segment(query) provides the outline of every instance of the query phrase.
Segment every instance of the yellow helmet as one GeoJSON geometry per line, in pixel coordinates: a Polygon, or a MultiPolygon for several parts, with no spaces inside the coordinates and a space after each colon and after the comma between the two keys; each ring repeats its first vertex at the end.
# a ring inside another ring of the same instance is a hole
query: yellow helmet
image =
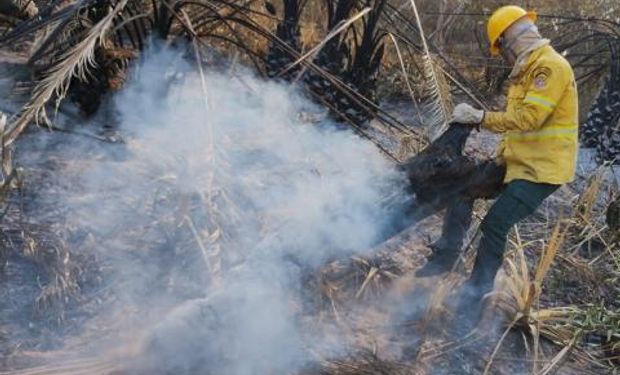
{"type": "Polygon", "coordinates": [[[487,27],[488,37],[490,44],[490,49],[491,55],[496,56],[500,53],[499,49],[498,42],[502,34],[513,24],[524,17],[527,17],[535,22],[537,19],[537,13],[532,11],[528,12],[522,8],[517,6],[505,6],[496,10],[489,19],[487,27]]]}

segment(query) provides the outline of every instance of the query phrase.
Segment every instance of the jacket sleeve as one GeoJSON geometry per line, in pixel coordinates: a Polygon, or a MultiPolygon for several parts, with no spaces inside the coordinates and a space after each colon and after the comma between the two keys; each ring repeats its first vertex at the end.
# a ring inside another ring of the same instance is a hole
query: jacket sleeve
{"type": "Polygon", "coordinates": [[[540,129],[547,119],[552,113],[566,90],[569,80],[562,67],[554,64],[540,64],[535,67],[526,79],[525,96],[514,98],[516,102],[504,112],[486,112],[482,126],[492,132],[501,133],[513,131],[532,131],[540,129]]]}

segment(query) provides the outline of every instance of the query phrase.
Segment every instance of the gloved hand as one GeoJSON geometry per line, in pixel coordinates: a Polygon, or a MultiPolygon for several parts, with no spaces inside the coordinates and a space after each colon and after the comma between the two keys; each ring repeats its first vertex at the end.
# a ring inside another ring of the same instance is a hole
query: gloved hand
{"type": "Polygon", "coordinates": [[[457,123],[473,125],[477,125],[481,124],[484,119],[485,111],[476,109],[468,104],[462,103],[456,106],[453,111],[452,117],[452,121],[457,123]]]}

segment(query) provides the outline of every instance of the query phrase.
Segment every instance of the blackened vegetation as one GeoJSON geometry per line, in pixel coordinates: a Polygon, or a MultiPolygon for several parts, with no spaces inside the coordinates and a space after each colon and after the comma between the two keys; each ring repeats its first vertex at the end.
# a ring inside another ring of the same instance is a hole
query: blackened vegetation
{"type": "Polygon", "coordinates": [[[21,20],[33,17],[38,14],[38,9],[37,5],[34,1],[30,0],[0,0],[0,13],[5,17],[12,22],[18,22],[21,20]]]}
{"type": "Polygon", "coordinates": [[[592,106],[588,114],[587,121],[583,124],[581,132],[583,145],[587,147],[596,148],[597,152],[597,159],[601,162],[610,161],[617,165],[620,161],[620,135],[618,132],[620,124],[620,36],[615,39],[610,37],[609,44],[611,55],[610,69],[609,76],[592,106]]]}
{"type": "MultiPolygon", "coordinates": [[[[120,89],[125,81],[125,74],[129,61],[136,56],[135,51],[140,51],[145,47],[146,39],[148,34],[146,20],[139,20],[134,23],[126,23],[126,19],[138,17],[140,13],[137,2],[130,2],[126,8],[126,14],[120,14],[114,26],[119,28],[110,39],[111,43],[96,47],[94,58],[94,65],[85,80],[81,77],[74,77],[70,84],[72,88],[70,98],[77,103],[85,116],[93,116],[100,107],[103,99],[107,93],[120,89]]],[[[110,8],[106,1],[98,0],[93,4],[85,9],[82,15],[76,19],[72,37],[65,41],[66,46],[52,49],[46,52],[53,54],[52,62],[62,58],[62,54],[67,52],[82,35],[88,32],[89,26],[100,21],[110,12],[110,8]]],[[[35,61],[44,56],[35,54],[31,60],[35,61]]]]}
{"type": "MultiPolygon", "coordinates": [[[[387,0],[367,0],[363,2],[347,0],[327,0],[323,3],[327,13],[326,29],[331,31],[336,29],[364,7],[371,7],[371,12],[363,18],[361,27],[353,25],[343,32],[326,42],[317,55],[313,62],[320,69],[310,70],[302,77],[298,77],[299,70],[291,66],[296,60],[295,52],[299,53],[301,49],[299,37],[299,21],[304,2],[296,0],[283,0],[284,15],[277,27],[276,34],[280,41],[286,43],[288,48],[284,48],[277,43],[272,43],[267,54],[266,65],[267,76],[280,77],[290,81],[301,79],[314,96],[322,103],[328,106],[336,119],[361,126],[375,115],[377,106],[376,83],[384,51],[383,39],[386,34],[379,30],[379,23],[387,0]]],[[[268,2],[267,9],[275,11],[274,6],[268,2]]]]}
{"type": "MultiPolygon", "coordinates": [[[[282,0],[284,10],[281,22],[277,25],[276,35],[280,43],[273,41],[270,44],[265,63],[267,77],[276,78],[280,77],[289,81],[294,79],[297,69],[292,69],[286,70],[290,65],[294,63],[295,56],[301,53],[300,28],[299,24],[304,2],[297,0],[282,0]],[[288,45],[288,50],[281,45],[282,42],[288,45]]],[[[270,14],[276,16],[276,10],[273,4],[266,2],[265,5],[270,14]]]]}
{"type": "MultiPolygon", "coordinates": [[[[127,22],[126,19],[139,17],[138,1],[130,2],[125,9],[125,14],[118,14],[118,20],[114,23],[115,29],[106,42],[96,46],[90,68],[84,76],[76,75],[71,78],[69,96],[79,106],[84,116],[91,116],[98,110],[106,93],[119,89],[124,82],[126,70],[130,59],[145,46],[147,34],[147,21],[138,19],[134,22],[127,22]]],[[[63,62],[77,49],[94,25],[103,19],[112,9],[108,1],[98,0],[86,0],[56,12],[57,2],[52,2],[42,10],[39,18],[32,19],[21,24],[0,40],[1,44],[13,43],[46,26],[46,21],[60,20],[32,54],[28,60],[35,76],[42,79],[51,71],[61,68],[63,62]]]]}
{"type": "Polygon", "coordinates": [[[580,139],[583,146],[596,149],[598,163],[611,162],[617,165],[620,154],[620,137],[616,134],[620,117],[620,23],[608,19],[593,17],[589,18],[545,16],[546,20],[552,22],[546,26],[554,27],[542,30],[546,34],[550,34],[554,47],[568,59],[575,70],[577,83],[580,87],[580,101],[586,100],[587,87],[597,87],[602,78],[606,77],[605,83],[596,96],[588,111],[585,122],[580,125],[580,139]]]}
{"type": "Polygon", "coordinates": [[[617,197],[608,207],[606,213],[606,222],[611,230],[617,233],[620,231],[620,197],[617,197]]]}
{"type": "Polygon", "coordinates": [[[33,102],[18,120],[8,126],[8,141],[12,142],[31,121],[39,117],[46,105],[60,103],[66,96],[76,102],[84,115],[89,116],[97,111],[106,95],[122,85],[131,60],[158,38],[170,44],[184,39],[193,41],[191,47],[209,51],[222,47],[226,50],[239,52],[265,76],[303,84],[314,99],[328,108],[335,119],[345,122],[359,130],[373,117],[377,117],[387,126],[412,132],[407,126],[379,108],[377,94],[377,78],[384,53],[384,31],[381,26],[388,0],[325,0],[322,6],[325,11],[324,30],[328,34],[366,8],[370,8],[369,12],[321,46],[316,54],[300,61],[302,53],[316,46],[304,46],[299,33],[306,0],[284,0],[280,2],[211,0],[129,0],[114,2],[107,0],[82,0],[70,5],[57,1],[50,2],[39,12],[39,16],[19,23],[0,38],[0,46],[7,46],[31,39],[45,27],[51,28],[29,59],[36,80],[31,82],[33,102]],[[55,94],[35,97],[44,89],[55,94]],[[269,25],[269,19],[278,21],[274,31],[269,25]],[[103,25],[105,18],[111,16],[114,22],[103,25]]]}
{"type": "Polygon", "coordinates": [[[369,6],[373,9],[363,21],[363,26],[359,35],[354,27],[349,30],[353,35],[352,41],[349,46],[344,47],[346,35],[342,37],[334,47],[334,51],[339,58],[332,60],[328,53],[319,56],[319,64],[323,63],[320,58],[325,58],[327,64],[331,60],[341,63],[340,71],[336,70],[337,74],[350,90],[361,94],[362,100],[346,95],[338,90],[328,90],[326,94],[328,100],[334,104],[340,114],[344,114],[345,118],[357,124],[361,124],[374,116],[375,111],[372,109],[377,106],[376,88],[376,81],[384,51],[384,39],[385,33],[378,30],[378,23],[386,2],[385,0],[378,1],[366,1],[365,6],[369,6]],[[334,97],[329,97],[330,91],[335,93],[334,97]]]}

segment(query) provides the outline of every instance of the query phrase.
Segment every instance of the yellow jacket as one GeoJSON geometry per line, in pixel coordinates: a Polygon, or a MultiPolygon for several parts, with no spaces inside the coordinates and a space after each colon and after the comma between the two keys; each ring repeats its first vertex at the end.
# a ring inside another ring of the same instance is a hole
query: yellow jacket
{"type": "Polygon", "coordinates": [[[550,46],[546,45],[532,52],[519,77],[515,78],[510,87],[507,100],[507,108],[505,112],[486,112],[482,126],[490,131],[503,134],[503,138],[499,153],[499,158],[505,162],[507,170],[504,182],[521,179],[539,183],[562,184],[572,181],[575,175],[578,149],[578,98],[574,73],[569,63],[550,46]]]}

